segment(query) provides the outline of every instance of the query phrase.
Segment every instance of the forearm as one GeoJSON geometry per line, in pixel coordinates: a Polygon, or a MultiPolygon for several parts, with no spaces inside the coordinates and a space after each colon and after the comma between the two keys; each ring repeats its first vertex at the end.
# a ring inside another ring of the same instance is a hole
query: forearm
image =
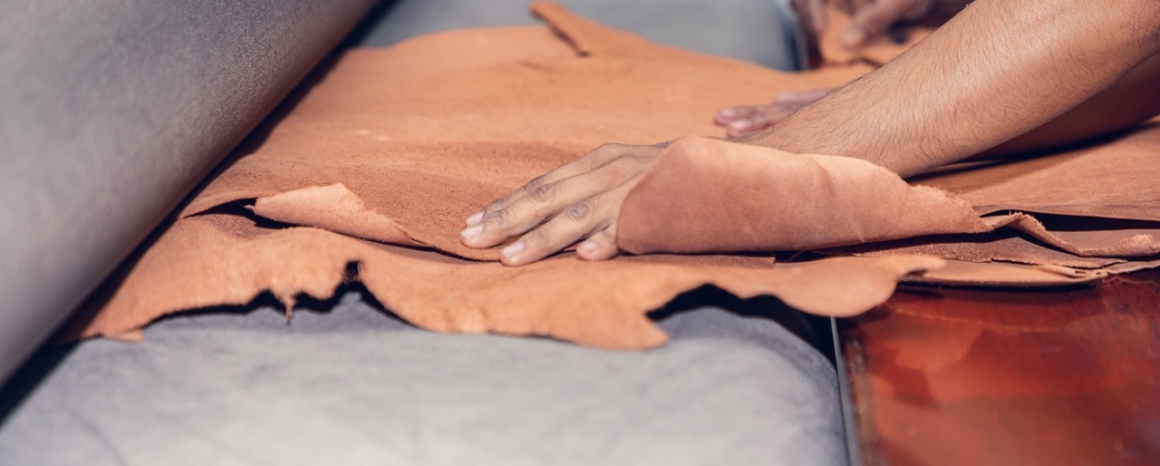
{"type": "Polygon", "coordinates": [[[1088,0],[978,0],[915,48],[884,67],[810,105],[774,127],[741,139],[745,142],[800,153],[838,154],[864,158],[908,176],[980,153],[1047,123],[1103,91],[1160,49],[1160,4],[1152,0],[1125,0],[1114,2],[1092,2],[1088,0]]]}
{"type": "Polygon", "coordinates": [[[931,22],[940,25],[944,23],[962,11],[973,1],[971,0],[939,0],[934,3],[928,19],[931,22]]]}
{"type": "Polygon", "coordinates": [[[1076,143],[1089,139],[1130,129],[1160,114],[1160,55],[1154,55],[1122,78],[1114,85],[1048,123],[988,151],[984,156],[999,156],[1076,143]]]}

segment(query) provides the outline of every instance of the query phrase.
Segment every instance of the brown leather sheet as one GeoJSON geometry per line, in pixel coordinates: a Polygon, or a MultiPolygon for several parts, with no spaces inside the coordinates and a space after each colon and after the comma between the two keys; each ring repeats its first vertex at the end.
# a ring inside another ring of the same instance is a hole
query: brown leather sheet
{"type": "MultiPolygon", "coordinates": [[[[954,184],[938,177],[910,186],[896,174],[871,163],[850,157],[790,154],[764,148],[700,138],[685,138],[670,144],[626,198],[618,224],[618,245],[632,253],[670,252],[687,253],[706,252],[802,250],[955,233],[982,233],[1004,228],[1015,229],[1043,243],[1080,258],[1106,257],[1149,257],[1160,253],[1160,229],[1149,221],[1156,189],[1148,182],[1151,169],[1133,169],[1130,176],[1108,175],[1108,179],[1123,180],[1116,189],[1098,193],[1097,205],[1086,204],[1089,195],[1071,193],[1071,200],[1056,198],[1054,209],[1038,194],[1062,180],[1085,180],[1076,174],[1055,173],[1056,177],[1022,177],[1012,183],[1006,175],[1025,173],[1006,166],[977,168],[969,173],[975,182],[1008,185],[996,209],[986,187],[960,188],[960,197],[930,186],[950,187],[954,184]],[[1017,213],[980,217],[977,212],[1041,209],[1063,212],[1139,214],[1126,228],[1115,230],[1090,230],[1101,221],[1093,219],[1083,222],[1080,230],[1051,230],[1030,214],[1017,213]],[[672,222],[690,227],[671,228],[672,222]]],[[[1117,165],[1156,156],[1132,150],[1130,137],[1081,155],[1081,166],[1117,165]]],[[[1065,260],[1043,255],[1029,261],[1043,264],[1065,260]]]]}
{"type": "Polygon", "coordinates": [[[663,344],[667,338],[646,316],[676,295],[711,283],[741,297],[774,295],[796,308],[826,315],[854,315],[882,303],[892,295],[897,279],[907,273],[939,267],[943,260],[928,256],[846,257],[800,264],[776,264],[771,256],[639,256],[604,262],[583,262],[568,254],[520,268],[506,267],[495,261],[472,261],[435,252],[365,241],[313,228],[265,228],[242,215],[206,214],[179,220],[147,250],[91,317],[78,320],[65,333],[77,336],[129,336],[159,316],[178,310],[247,303],[267,290],[291,309],[299,294],[327,299],[344,279],[357,279],[390,310],[417,327],[443,332],[542,335],[607,349],[641,349],[663,344]],[[358,264],[354,276],[347,273],[348,264],[358,264]]]}
{"type": "MultiPolygon", "coordinates": [[[[1097,277],[1126,268],[1138,268],[1160,252],[1160,223],[1155,222],[1157,189],[1149,181],[1160,173],[1149,159],[1160,156],[1160,128],[1148,126],[1122,138],[1094,147],[1031,160],[975,166],[965,171],[954,167],[909,185],[896,174],[862,160],[845,157],[788,154],[763,148],[698,138],[680,139],[665,150],[624,201],[618,223],[618,245],[632,253],[816,250],[833,246],[859,245],[825,251],[830,254],[932,254],[949,259],[979,262],[1005,261],[1033,265],[1036,275],[1045,269],[1071,276],[1097,277]],[[1050,225],[1025,212],[1047,212],[1050,225]],[[1099,189],[1112,183],[1115,189],[1099,189]]],[[[1002,283],[981,268],[974,276],[956,275],[960,283],[1002,283]]]]}
{"type": "Polygon", "coordinates": [[[1014,219],[1013,228],[980,235],[918,238],[845,250],[862,254],[894,253],[931,254],[946,258],[976,262],[1004,261],[1022,264],[1060,266],[1070,269],[1070,273],[1113,274],[1153,267],[1160,248],[1160,188],[1153,182],[1160,174],[1160,120],[1155,120],[1133,132],[1099,144],[1035,158],[964,163],[913,179],[912,183],[940,188],[970,203],[977,213],[1014,219]],[[1026,212],[1030,214],[1000,215],[1011,211],[1026,212]]]}
{"type": "MultiPolygon", "coordinates": [[[[554,4],[537,4],[533,10],[551,26],[454,31],[418,38],[385,50],[352,50],[246,142],[180,213],[177,219],[65,333],[72,336],[129,336],[163,314],[209,306],[245,304],[267,289],[289,306],[300,293],[324,299],[344,279],[359,279],[389,309],[418,326],[437,331],[544,335],[602,348],[644,348],[663,343],[664,335],[647,320],[647,313],[683,291],[711,283],[741,296],[771,294],[802,310],[825,315],[851,316],[885,301],[901,278],[939,282],[1036,285],[1079,283],[1145,263],[1153,246],[1150,225],[1133,225],[1135,234],[1112,229],[1113,243],[1089,230],[1049,230],[1022,211],[1036,198],[1011,196],[1035,188],[1024,175],[996,176],[1012,165],[989,165],[990,176],[953,172],[922,180],[928,187],[909,185],[889,171],[853,158],[789,154],[701,137],[719,134],[710,119],[716,108],[767,99],[776,92],[842,85],[871,69],[859,64],[793,75],[662,46],[577,18],[554,4]],[[465,249],[457,239],[464,217],[529,180],[606,142],[641,144],[675,140],[626,202],[620,222],[631,226],[617,238],[632,252],[696,252],[806,250],[916,237],[945,239],[948,234],[983,231],[1029,241],[1047,253],[1023,252],[1026,265],[963,262],[1013,259],[948,241],[950,264],[937,257],[884,250],[858,252],[866,257],[839,257],[796,263],[776,263],[772,255],[628,255],[606,262],[583,262],[568,252],[530,266],[509,269],[496,262],[497,251],[465,249]],[[1094,257],[1112,251],[1125,257],[1094,257]]],[[[1085,210],[1085,214],[1140,211],[1130,192],[1099,199],[1124,205],[1085,210]]],[[[1102,157],[1124,157],[1122,144],[1133,136],[1073,159],[1098,164],[1102,157]]],[[[1043,212],[1076,215],[1059,208],[1043,212]]]]}

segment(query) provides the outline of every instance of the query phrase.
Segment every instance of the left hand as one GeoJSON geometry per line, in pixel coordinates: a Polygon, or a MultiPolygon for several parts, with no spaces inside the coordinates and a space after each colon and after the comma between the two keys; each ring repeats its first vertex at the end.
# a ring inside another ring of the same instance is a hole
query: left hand
{"type": "Polygon", "coordinates": [[[802,108],[830,94],[835,89],[828,88],[801,91],[793,91],[780,93],[771,104],[751,105],[730,107],[719,110],[714,117],[715,124],[726,128],[729,137],[734,138],[756,132],[774,125],[789,117],[802,108]]]}
{"type": "Polygon", "coordinates": [[[510,194],[493,202],[466,220],[467,228],[460,233],[462,244],[474,248],[490,248],[519,235],[518,240],[501,250],[501,262],[506,265],[524,265],[537,261],[579,242],[576,253],[583,260],[606,260],[617,255],[616,222],[622,202],[665,145],[643,146],[604,144],[581,158],[541,175],[510,194]]]}

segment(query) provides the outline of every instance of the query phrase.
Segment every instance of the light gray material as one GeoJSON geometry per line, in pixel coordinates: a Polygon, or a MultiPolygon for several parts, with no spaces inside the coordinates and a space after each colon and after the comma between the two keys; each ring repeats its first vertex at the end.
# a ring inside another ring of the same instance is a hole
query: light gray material
{"type": "MultiPolygon", "coordinates": [[[[0,465],[278,465],[820,465],[846,464],[835,371],[823,356],[771,320],[704,308],[671,316],[660,324],[674,338],[667,347],[647,352],[607,352],[544,339],[434,334],[408,327],[363,303],[357,293],[350,293],[328,315],[300,311],[288,327],[282,315],[267,307],[246,315],[180,317],[149,327],[143,345],[91,340],[73,350],[0,426],[0,465]]],[[[42,351],[0,396],[11,402],[14,390],[62,351],[42,351]]]]}
{"type": "MultiPolygon", "coordinates": [[[[785,70],[797,69],[796,20],[787,0],[556,0],[575,12],[607,25],[639,34],[652,41],[696,51],[740,59],[765,66],[785,70]]],[[[528,13],[529,0],[399,0],[385,18],[360,43],[364,46],[387,46],[417,35],[459,28],[530,24],[537,24],[528,13]]]]}
{"type": "Polygon", "coordinates": [[[0,303],[0,382],[119,263],[249,130],[346,34],[372,5],[373,0],[259,0],[237,1],[62,0],[0,1],[0,303]]]}

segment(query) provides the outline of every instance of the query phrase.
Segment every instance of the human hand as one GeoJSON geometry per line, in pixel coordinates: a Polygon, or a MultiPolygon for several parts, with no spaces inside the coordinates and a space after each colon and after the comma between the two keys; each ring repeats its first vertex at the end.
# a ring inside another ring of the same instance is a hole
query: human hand
{"type": "Polygon", "coordinates": [[[938,0],[870,0],[854,10],[850,25],[842,36],[843,45],[851,49],[862,46],[870,40],[888,33],[894,25],[904,22],[916,22],[928,16],[934,9],[938,0]]]}
{"type": "Polygon", "coordinates": [[[798,17],[800,27],[813,36],[817,36],[824,30],[826,23],[826,7],[831,0],[792,0],[792,6],[798,17]]]}
{"type": "MultiPolygon", "coordinates": [[[[891,27],[900,22],[910,22],[922,20],[934,10],[940,0],[861,0],[854,2],[851,24],[842,34],[842,43],[848,48],[855,48],[863,45],[868,41],[889,32],[891,27]]],[[[791,0],[798,15],[800,24],[811,34],[815,36],[820,35],[826,26],[826,8],[833,0],[791,0]]],[[[949,0],[962,4],[962,0],[949,0]]]]}
{"type": "Polygon", "coordinates": [[[774,125],[788,117],[801,108],[818,100],[832,92],[832,88],[786,92],[780,93],[772,103],[764,105],[755,105],[730,107],[719,110],[714,117],[715,124],[726,128],[729,137],[738,137],[755,132],[774,125]]]}
{"type": "Polygon", "coordinates": [[[501,262],[506,265],[524,265],[537,261],[579,242],[576,253],[583,260],[607,260],[617,255],[616,234],[616,221],[624,199],[665,145],[639,146],[619,144],[604,144],[581,158],[541,175],[510,194],[493,202],[466,220],[467,228],[460,233],[462,244],[474,248],[490,248],[516,236],[521,238],[501,250],[501,262]]]}

